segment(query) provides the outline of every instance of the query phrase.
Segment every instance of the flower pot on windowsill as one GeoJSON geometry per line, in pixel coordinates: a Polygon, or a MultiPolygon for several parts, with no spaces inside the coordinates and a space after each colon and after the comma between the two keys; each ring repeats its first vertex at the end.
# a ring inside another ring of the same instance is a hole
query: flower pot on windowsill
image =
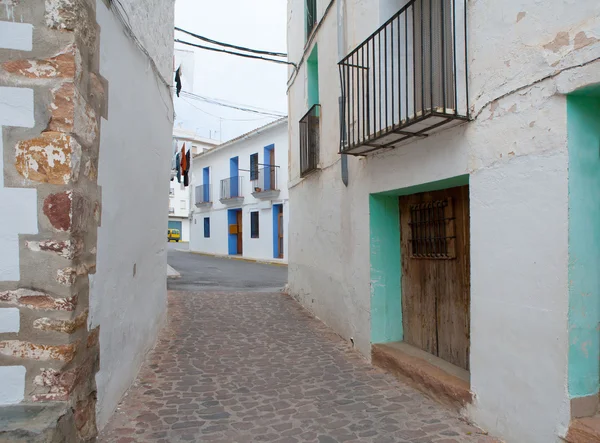
{"type": "Polygon", "coordinates": [[[263,190],[259,187],[255,187],[254,190],[256,192],[260,192],[263,190]]]}

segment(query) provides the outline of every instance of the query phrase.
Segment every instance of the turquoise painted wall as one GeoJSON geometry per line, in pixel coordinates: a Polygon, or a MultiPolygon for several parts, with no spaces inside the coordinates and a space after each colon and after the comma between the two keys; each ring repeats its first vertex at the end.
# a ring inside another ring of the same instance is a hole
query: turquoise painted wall
{"type": "Polygon", "coordinates": [[[399,210],[398,198],[394,196],[370,195],[370,233],[371,293],[371,343],[386,343],[403,340],[402,324],[400,240],[399,210]]]}
{"type": "Polygon", "coordinates": [[[567,98],[569,165],[569,354],[569,393],[572,398],[598,394],[600,371],[599,359],[600,355],[600,256],[600,95],[597,90],[590,89],[567,98]]]}
{"type": "Polygon", "coordinates": [[[371,194],[369,202],[370,246],[371,312],[371,343],[386,343],[403,340],[401,293],[401,260],[400,239],[399,196],[451,188],[469,184],[469,175],[462,175],[442,180],[376,194],[371,194]]]}
{"type": "Polygon", "coordinates": [[[317,45],[315,45],[307,61],[308,90],[308,108],[310,108],[314,105],[320,103],[319,98],[319,80],[318,53],[318,49],[317,45]]]}

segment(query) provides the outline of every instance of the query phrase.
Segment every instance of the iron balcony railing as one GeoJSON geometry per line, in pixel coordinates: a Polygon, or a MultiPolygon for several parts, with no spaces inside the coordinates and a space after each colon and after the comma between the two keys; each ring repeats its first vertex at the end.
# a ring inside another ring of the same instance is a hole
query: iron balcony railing
{"type": "Polygon", "coordinates": [[[198,206],[211,202],[211,188],[210,183],[206,185],[200,185],[195,187],[195,205],[198,206]]]}
{"type": "Polygon", "coordinates": [[[170,207],[169,210],[169,214],[173,214],[175,213],[175,209],[172,207],[170,207]]]}
{"type": "Polygon", "coordinates": [[[320,122],[321,106],[317,104],[310,108],[310,109],[299,122],[300,128],[300,175],[303,177],[318,168],[319,154],[320,126],[320,122]]]}
{"type": "Polygon", "coordinates": [[[236,177],[231,177],[221,180],[220,195],[220,199],[228,199],[242,197],[242,176],[234,176],[236,177]]]}
{"type": "Polygon", "coordinates": [[[252,188],[253,192],[262,192],[269,191],[278,190],[278,176],[279,166],[266,166],[251,173],[252,184],[252,188]]]}
{"type": "Polygon", "coordinates": [[[341,153],[361,155],[377,149],[394,147],[413,137],[426,137],[434,130],[448,123],[458,124],[468,119],[468,93],[467,86],[468,72],[466,52],[467,40],[466,0],[411,0],[367,39],[339,63],[342,92],[341,119],[341,153]]]}

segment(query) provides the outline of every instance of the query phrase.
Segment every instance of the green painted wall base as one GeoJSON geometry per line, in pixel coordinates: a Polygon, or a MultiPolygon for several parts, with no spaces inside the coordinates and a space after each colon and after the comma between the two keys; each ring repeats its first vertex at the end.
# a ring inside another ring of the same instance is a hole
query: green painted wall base
{"type": "Polygon", "coordinates": [[[463,175],[443,180],[371,195],[369,200],[370,218],[370,269],[371,291],[371,343],[376,344],[388,343],[403,340],[401,284],[401,258],[400,241],[399,196],[427,192],[461,186],[469,184],[469,175],[463,175]]]}
{"type": "Polygon", "coordinates": [[[591,88],[567,97],[569,165],[569,337],[569,368],[568,387],[571,398],[583,397],[597,394],[600,375],[600,333],[599,329],[600,321],[600,88],[591,88]]]}

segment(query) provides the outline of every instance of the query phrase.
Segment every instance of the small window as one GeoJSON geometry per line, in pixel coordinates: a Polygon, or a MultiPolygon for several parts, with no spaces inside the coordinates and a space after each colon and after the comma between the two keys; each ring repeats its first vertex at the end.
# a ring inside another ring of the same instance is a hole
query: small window
{"type": "Polygon", "coordinates": [[[251,238],[259,238],[259,213],[260,212],[256,211],[255,212],[251,212],[251,238]]]}
{"type": "Polygon", "coordinates": [[[250,180],[255,181],[253,180],[258,180],[259,171],[258,164],[258,153],[255,153],[250,156],[250,180]]]}
{"type": "Polygon", "coordinates": [[[204,238],[210,238],[210,219],[209,217],[205,217],[204,220],[204,238]]]}
{"type": "Polygon", "coordinates": [[[187,209],[186,208],[186,202],[185,200],[181,200],[180,203],[180,208],[183,210],[187,209]]]}
{"type": "Polygon", "coordinates": [[[418,259],[452,259],[456,258],[455,247],[454,222],[452,200],[448,199],[423,203],[410,206],[410,220],[409,224],[411,231],[411,258],[418,259]]]}

